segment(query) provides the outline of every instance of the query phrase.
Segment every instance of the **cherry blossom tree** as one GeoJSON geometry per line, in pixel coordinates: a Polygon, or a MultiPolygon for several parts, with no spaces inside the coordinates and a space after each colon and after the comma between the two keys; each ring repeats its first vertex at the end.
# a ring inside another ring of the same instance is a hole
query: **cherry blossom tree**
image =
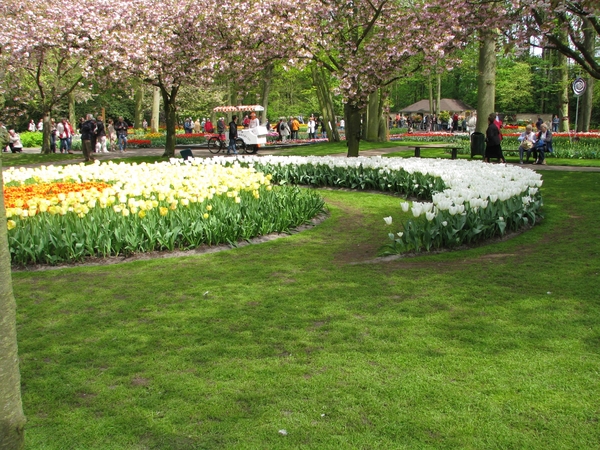
{"type": "Polygon", "coordinates": [[[220,9],[215,1],[209,0],[202,2],[187,0],[172,0],[149,2],[142,0],[134,0],[127,3],[127,8],[118,8],[111,22],[113,26],[111,30],[112,42],[103,54],[103,60],[112,67],[114,77],[136,77],[151,85],[158,87],[162,97],[167,129],[165,156],[174,157],[177,114],[177,97],[183,85],[200,87],[211,82],[222,61],[222,57],[227,47],[220,38],[218,31],[219,27],[226,24],[218,13],[220,9]]]}
{"type": "Polygon", "coordinates": [[[527,23],[528,28],[536,33],[539,45],[547,50],[553,50],[558,53],[563,84],[559,99],[559,116],[561,120],[560,131],[568,131],[569,126],[568,113],[568,102],[570,87],[568,76],[567,57],[575,62],[586,73],[588,80],[588,88],[583,97],[583,119],[578,125],[578,131],[589,130],[595,79],[600,79],[600,61],[597,56],[597,44],[600,33],[600,5],[597,1],[589,0],[547,0],[540,2],[536,2],[530,5],[530,17],[527,23]]]}
{"type": "Polygon", "coordinates": [[[46,153],[50,152],[50,122],[52,111],[82,84],[87,76],[93,73],[96,60],[95,56],[101,48],[105,36],[104,23],[97,14],[105,2],[99,1],[98,7],[88,8],[77,2],[50,0],[37,4],[12,0],[4,0],[0,5],[0,15],[3,19],[0,28],[0,60],[5,69],[2,88],[4,92],[18,91],[19,95],[14,100],[18,103],[34,102],[44,114],[44,136],[42,152],[46,153]]]}
{"type": "Polygon", "coordinates": [[[540,38],[540,45],[546,48],[555,49],[574,61],[586,72],[596,79],[600,79],[600,64],[595,47],[587,45],[585,41],[591,40],[596,41],[600,35],[600,5],[597,0],[544,0],[530,3],[529,2],[530,16],[526,23],[540,38]]]}
{"type": "Polygon", "coordinates": [[[393,0],[324,0],[319,2],[297,2],[293,13],[274,9],[271,15],[282,31],[291,33],[292,42],[296,42],[296,58],[309,58],[328,71],[339,80],[339,90],[344,98],[344,110],[348,156],[357,156],[361,137],[361,114],[368,102],[369,96],[380,88],[392,82],[408,68],[432,66],[450,50],[462,43],[459,36],[462,30],[459,19],[466,3],[462,0],[432,0],[425,2],[405,2],[393,0]]]}

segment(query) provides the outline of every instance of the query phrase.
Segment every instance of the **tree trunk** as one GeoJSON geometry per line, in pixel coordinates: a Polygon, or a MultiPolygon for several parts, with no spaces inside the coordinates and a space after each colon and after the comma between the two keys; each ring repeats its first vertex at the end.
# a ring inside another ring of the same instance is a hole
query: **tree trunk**
{"type": "Polygon", "coordinates": [[[42,147],[41,152],[44,154],[51,154],[51,115],[50,111],[44,112],[43,121],[43,134],[42,147]]]}
{"type": "Polygon", "coordinates": [[[480,43],[478,69],[478,91],[477,110],[478,114],[477,119],[476,131],[480,132],[485,134],[488,124],[487,119],[490,113],[495,112],[495,95],[496,73],[496,36],[493,34],[487,34],[482,37],[480,43]]]}
{"type": "Polygon", "coordinates": [[[435,109],[436,117],[439,117],[441,110],[440,112],[441,98],[441,74],[438,73],[436,79],[437,77],[437,85],[436,104],[435,109]]]}
{"type": "Polygon", "coordinates": [[[163,157],[175,157],[175,144],[176,126],[177,118],[175,101],[179,87],[172,87],[169,93],[164,86],[160,86],[162,96],[166,122],[166,140],[165,151],[163,157]]]}
{"type": "Polygon", "coordinates": [[[378,131],[377,142],[387,142],[389,139],[389,108],[385,107],[389,93],[389,87],[379,88],[379,116],[378,131]]]}
{"type": "MultiPolygon", "coordinates": [[[[23,412],[22,404],[16,328],[16,304],[12,288],[10,255],[7,236],[7,222],[5,211],[4,197],[0,194],[0,450],[14,450],[24,448],[25,438],[25,427],[26,419],[23,412]]],[[[0,192],[3,191],[1,156],[0,157],[0,192]]]]}
{"type": "Polygon", "coordinates": [[[429,113],[433,115],[434,109],[433,86],[431,73],[428,77],[428,83],[429,103],[429,113]]]}
{"type": "Polygon", "coordinates": [[[268,117],[268,107],[270,90],[271,88],[274,64],[270,64],[265,68],[262,83],[262,88],[261,93],[262,105],[264,109],[262,113],[262,118],[261,123],[265,123],[268,117]]]}
{"type": "Polygon", "coordinates": [[[73,92],[74,91],[71,91],[68,96],[69,117],[69,121],[71,125],[75,127],[76,124],[78,123],[76,115],[75,104],[75,96],[73,92]]]}
{"type": "Polygon", "coordinates": [[[154,86],[153,91],[153,102],[152,111],[151,126],[151,130],[154,134],[159,132],[160,110],[160,101],[161,93],[160,88],[154,86]]]}
{"type": "Polygon", "coordinates": [[[558,52],[557,56],[559,76],[560,78],[560,89],[558,94],[559,117],[560,121],[559,132],[568,132],[570,127],[569,126],[569,91],[571,87],[568,70],[567,60],[566,56],[558,52]]]}
{"type": "MultiPolygon", "coordinates": [[[[589,75],[585,77],[587,82],[587,88],[581,98],[581,118],[578,122],[577,131],[581,131],[588,132],[590,128],[591,115],[593,106],[594,78],[589,75]]],[[[595,34],[593,27],[589,20],[590,19],[584,19],[584,45],[590,54],[595,54],[596,47],[595,34]]]]}
{"type": "Polygon", "coordinates": [[[359,154],[359,145],[361,137],[361,110],[355,105],[349,103],[345,103],[344,108],[346,136],[346,142],[348,149],[347,157],[357,157],[359,154]]]}
{"type": "Polygon", "coordinates": [[[328,80],[330,75],[316,65],[312,67],[313,82],[316,90],[322,117],[326,127],[328,138],[330,142],[340,142],[340,138],[337,126],[337,123],[330,86],[328,80]]]}
{"type": "Polygon", "coordinates": [[[378,142],[380,121],[382,114],[380,106],[380,99],[379,90],[376,90],[369,95],[366,111],[366,119],[363,125],[363,132],[364,140],[371,142],[378,142]]]}
{"type": "Polygon", "coordinates": [[[589,132],[590,128],[591,117],[593,106],[594,85],[595,81],[594,77],[588,76],[586,80],[587,84],[586,92],[581,96],[580,113],[580,119],[578,120],[578,124],[577,131],[589,132]]]}
{"type": "Polygon", "coordinates": [[[143,118],[143,109],[144,89],[144,85],[139,81],[135,84],[134,103],[134,128],[137,129],[142,128],[143,118]]]}

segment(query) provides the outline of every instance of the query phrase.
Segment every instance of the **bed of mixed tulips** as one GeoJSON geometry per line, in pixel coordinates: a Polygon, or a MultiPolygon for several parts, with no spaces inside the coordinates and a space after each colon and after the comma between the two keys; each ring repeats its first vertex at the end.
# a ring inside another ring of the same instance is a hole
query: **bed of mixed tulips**
{"type": "Polygon", "coordinates": [[[186,163],[175,159],[170,162],[151,164],[115,164],[111,162],[91,165],[48,166],[37,168],[7,169],[4,173],[5,186],[4,190],[10,252],[13,265],[42,264],[80,261],[88,257],[132,254],[157,250],[191,249],[206,244],[232,243],[273,232],[286,232],[308,221],[324,209],[323,199],[313,191],[291,186],[273,186],[271,176],[255,169],[221,161],[201,160],[186,163]]]}
{"type": "Polygon", "coordinates": [[[13,263],[19,265],[36,263],[55,264],[67,261],[78,261],[91,256],[123,255],[156,250],[190,249],[205,244],[231,243],[272,232],[285,232],[307,221],[325,209],[323,199],[313,190],[300,188],[294,185],[325,186],[397,193],[416,201],[401,200],[397,211],[384,219],[390,227],[394,226],[394,215],[405,223],[389,233],[390,243],[382,250],[383,254],[450,248],[504,234],[508,231],[534,225],[540,217],[542,177],[534,171],[514,166],[486,164],[476,161],[438,159],[362,157],[357,158],[317,157],[240,156],[235,160],[223,157],[207,159],[178,160],[153,164],[97,163],[93,165],[9,169],[4,172],[9,244],[13,263]]]}

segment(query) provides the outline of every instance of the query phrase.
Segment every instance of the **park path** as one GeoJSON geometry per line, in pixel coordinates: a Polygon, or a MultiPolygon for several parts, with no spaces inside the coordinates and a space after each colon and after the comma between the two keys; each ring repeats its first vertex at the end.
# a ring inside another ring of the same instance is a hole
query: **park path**
{"type": "MultiPolygon", "coordinates": [[[[134,156],[161,156],[165,149],[153,148],[144,148],[142,149],[128,149],[125,153],[118,152],[100,153],[94,155],[99,161],[114,160],[134,156]]],[[[545,165],[541,166],[529,164],[521,166],[537,171],[566,171],[589,172],[600,172],[600,167],[563,166],[553,165],[545,165]]],[[[402,152],[406,152],[409,157],[413,152],[412,148],[400,147],[395,147],[363,151],[360,152],[361,156],[381,156],[389,153],[402,152]]],[[[193,156],[198,157],[206,158],[214,156],[204,147],[192,147],[193,156]]],[[[258,151],[258,156],[265,155],[277,155],[281,153],[282,147],[266,147],[258,151]]],[[[40,148],[27,148],[22,150],[25,153],[40,153],[40,148]]],[[[67,164],[77,164],[83,161],[83,157],[80,159],[74,159],[63,162],[67,164]]],[[[346,153],[339,153],[331,156],[341,157],[345,157],[346,153]]],[[[180,149],[176,149],[175,153],[178,157],[180,149]]],[[[55,162],[47,164],[57,164],[55,162]]],[[[45,164],[36,164],[35,166],[45,164]]]]}

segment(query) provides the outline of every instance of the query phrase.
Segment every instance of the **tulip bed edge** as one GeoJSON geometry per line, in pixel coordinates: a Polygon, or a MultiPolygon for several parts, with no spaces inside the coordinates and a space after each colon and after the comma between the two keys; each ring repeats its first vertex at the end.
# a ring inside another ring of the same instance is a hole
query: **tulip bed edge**
{"type": "MultiPolygon", "coordinates": [[[[435,159],[366,157],[350,158],[328,157],[297,157],[266,156],[240,158],[241,163],[249,164],[273,176],[274,181],[319,186],[329,186],[359,189],[371,189],[399,193],[407,197],[415,197],[421,201],[402,201],[399,207],[404,213],[412,212],[412,218],[403,223],[400,230],[388,233],[390,243],[380,250],[380,254],[395,254],[405,252],[451,248],[484,240],[535,225],[543,217],[541,212],[543,201],[540,190],[543,183],[541,175],[529,169],[503,164],[489,164],[478,161],[435,159]]],[[[394,227],[393,215],[383,218],[388,226],[394,227]]]]}

